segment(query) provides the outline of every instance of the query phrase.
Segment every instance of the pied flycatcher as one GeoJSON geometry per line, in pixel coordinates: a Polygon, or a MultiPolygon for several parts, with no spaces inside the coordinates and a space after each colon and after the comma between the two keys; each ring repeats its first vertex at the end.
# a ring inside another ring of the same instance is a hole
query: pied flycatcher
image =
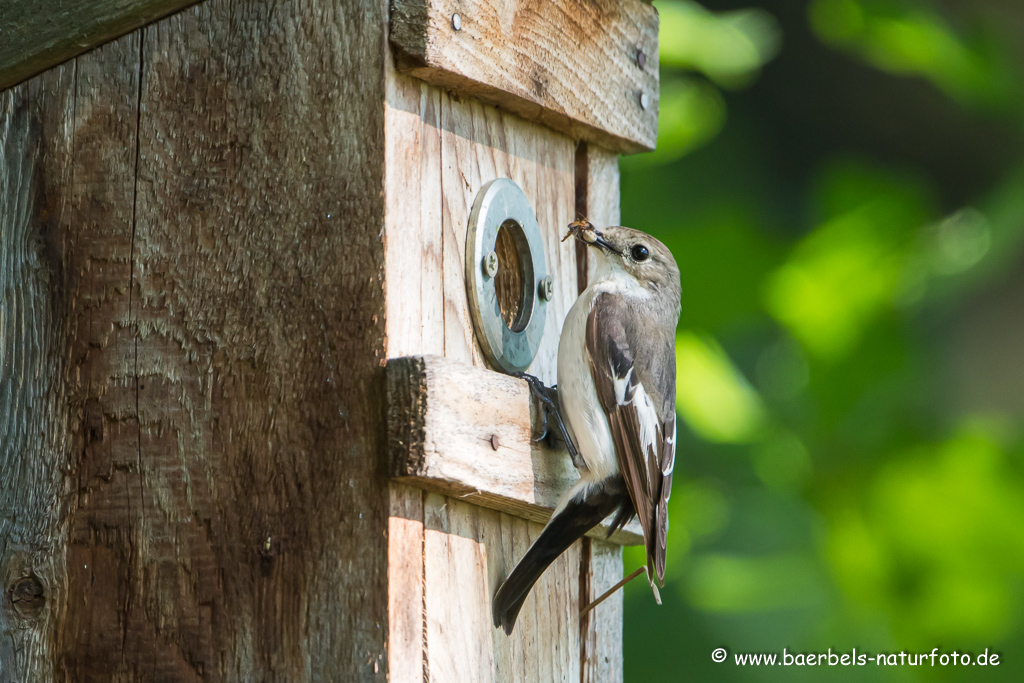
{"type": "Polygon", "coordinates": [[[649,579],[664,580],[669,499],[675,453],[675,332],[680,311],[680,283],[678,267],[670,251],[662,243],[641,231],[621,226],[598,231],[585,221],[571,223],[569,232],[589,245],[597,263],[591,283],[570,309],[563,326],[558,349],[558,406],[566,429],[580,456],[574,459],[582,478],[565,494],[542,533],[495,594],[492,607],[493,623],[510,634],[527,595],[544,570],[569,546],[612,513],[617,512],[609,535],[638,514],[644,535],[649,579]]]}

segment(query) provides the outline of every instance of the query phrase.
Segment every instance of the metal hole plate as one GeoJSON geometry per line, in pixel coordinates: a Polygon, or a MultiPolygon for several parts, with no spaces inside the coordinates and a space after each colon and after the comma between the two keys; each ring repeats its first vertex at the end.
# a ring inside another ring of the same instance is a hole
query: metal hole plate
{"type": "Polygon", "coordinates": [[[522,371],[527,369],[538,352],[546,322],[546,302],[538,295],[538,286],[547,275],[542,239],[535,214],[526,196],[518,185],[509,179],[500,178],[490,182],[480,190],[471,211],[466,246],[466,274],[467,290],[474,327],[484,353],[491,364],[506,371],[522,371]],[[499,230],[510,219],[520,228],[525,239],[516,239],[517,251],[522,267],[522,293],[525,327],[519,332],[512,331],[502,318],[495,286],[495,278],[485,272],[484,259],[494,251],[499,230]]]}

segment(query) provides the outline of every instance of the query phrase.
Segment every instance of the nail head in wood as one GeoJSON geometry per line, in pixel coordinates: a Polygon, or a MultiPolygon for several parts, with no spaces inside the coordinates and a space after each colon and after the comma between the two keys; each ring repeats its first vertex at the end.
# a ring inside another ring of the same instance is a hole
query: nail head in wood
{"type": "Polygon", "coordinates": [[[649,103],[649,99],[647,93],[641,93],[639,99],[639,103],[642,110],[647,110],[649,103]]]}
{"type": "Polygon", "coordinates": [[[498,435],[492,434],[489,441],[491,446],[492,450],[497,451],[501,445],[498,435]]]}
{"type": "Polygon", "coordinates": [[[642,69],[646,66],[646,56],[643,50],[638,48],[636,55],[636,62],[638,66],[642,69]]]}
{"type": "Polygon", "coordinates": [[[460,16],[457,12],[452,15],[451,22],[452,28],[456,31],[460,31],[462,27],[462,21],[460,16]]]}

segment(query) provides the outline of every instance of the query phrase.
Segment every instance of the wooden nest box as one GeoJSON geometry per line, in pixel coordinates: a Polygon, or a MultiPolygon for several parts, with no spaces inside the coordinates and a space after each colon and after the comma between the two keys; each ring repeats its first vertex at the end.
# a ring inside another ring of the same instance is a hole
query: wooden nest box
{"type": "Polygon", "coordinates": [[[641,0],[159,0],[127,3],[0,0],[0,582],[0,680],[237,681],[621,681],[622,593],[580,618],[580,609],[622,577],[621,544],[640,541],[635,525],[606,541],[600,529],[562,555],[534,588],[510,637],[491,625],[490,600],[498,584],[520,559],[576,475],[567,456],[530,441],[538,420],[526,384],[500,371],[522,368],[553,385],[561,322],[588,278],[584,251],[562,237],[568,222],[583,214],[600,227],[619,223],[617,155],[654,148],[658,107],[657,13],[641,0]]]}

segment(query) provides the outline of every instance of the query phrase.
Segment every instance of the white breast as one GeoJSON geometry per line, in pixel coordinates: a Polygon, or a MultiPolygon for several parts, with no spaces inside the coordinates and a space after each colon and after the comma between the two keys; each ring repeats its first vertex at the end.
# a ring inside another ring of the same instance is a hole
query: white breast
{"type": "Polygon", "coordinates": [[[590,356],[586,346],[586,324],[595,298],[605,290],[595,285],[589,288],[578,298],[565,319],[558,349],[558,386],[561,409],[569,431],[577,445],[588,471],[580,473],[583,479],[592,482],[599,481],[618,472],[618,466],[608,421],[597,396],[590,367],[590,356]]]}

